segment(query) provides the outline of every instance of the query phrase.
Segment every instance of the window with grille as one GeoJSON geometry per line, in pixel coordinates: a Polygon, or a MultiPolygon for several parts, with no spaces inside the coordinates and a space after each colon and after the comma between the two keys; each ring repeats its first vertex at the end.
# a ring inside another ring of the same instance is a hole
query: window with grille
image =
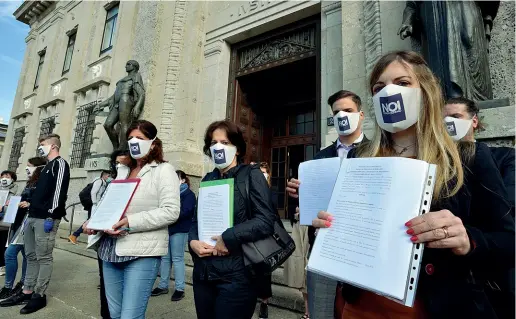
{"type": "Polygon", "coordinates": [[[90,155],[90,149],[93,139],[93,132],[95,128],[95,114],[93,111],[96,106],[97,102],[93,102],[79,107],[74,139],[72,145],[71,164],[71,168],[83,168],[87,157],[90,155]]]}
{"type": "Polygon", "coordinates": [[[39,136],[40,138],[47,135],[52,134],[55,127],[55,116],[54,116],[43,119],[41,122],[40,134],[39,136]]]}
{"type": "Polygon", "coordinates": [[[111,49],[115,41],[116,35],[116,26],[118,14],[118,8],[119,10],[118,4],[107,11],[105,25],[104,30],[101,47],[101,54],[111,49]]]}
{"type": "Polygon", "coordinates": [[[39,86],[39,81],[41,74],[45,58],[45,51],[42,51],[39,55],[39,61],[36,76],[34,84],[34,90],[38,88],[39,86]]]}
{"type": "Polygon", "coordinates": [[[69,36],[67,48],[64,62],[62,74],[64,74],[68,72],[70,68],[73,54],[74,47],[76,36],[76,32],[73,33],[69,35],[69,36]]]}
{"type": "Polygon", "coordinates": [[[15,172],[17,169],[19,165],[19,160],[21,153],[21,151],[23,140],[25,133],[25,128],[23,127],[15,130],[14,135],[13,141],[12,148],[9,159],[8,169],[15,172]]]}

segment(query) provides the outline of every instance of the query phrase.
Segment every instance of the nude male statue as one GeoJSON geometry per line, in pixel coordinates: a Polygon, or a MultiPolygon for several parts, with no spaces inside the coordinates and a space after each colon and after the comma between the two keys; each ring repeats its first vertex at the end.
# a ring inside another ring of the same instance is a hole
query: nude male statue
{"type": "Polygon", "coordinates": [[[117,82],[115,91],[113,95],[97,105],[95,112],[97,112],[108,106],[109,108],[109,113],[104,125],[104,127],[115,150],[120,148],[127,149],[127,141],[125,135],[127,130],[131,123],[139,117],[143,108],[145,96],[145,92],[141,75],[139,72],[139,65],[137,61],[129,60],[126,64],[125,68],[128,75],[117,82]],[[120,123],[120,129],[117,135],[115,128],[116,123],[120,123]]]}

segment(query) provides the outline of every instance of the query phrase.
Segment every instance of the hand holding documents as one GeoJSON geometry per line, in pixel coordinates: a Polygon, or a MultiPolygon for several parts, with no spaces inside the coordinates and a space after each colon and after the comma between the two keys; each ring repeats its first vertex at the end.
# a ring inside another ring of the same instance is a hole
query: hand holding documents
{"type": "Polygon", "coordinates": [[[327,210],[340,167],[341,159],[337,157],[333,158],[307,161],[300,164],[298,173],[301,183],[299,187],[299,199],[300,225],[312,225],[312,220],[316,218],[319,211],[323,210],[327,210]]]}
{"type": "Polygon", "coordinates": [[[215,247],[216,242],[212,237],[221,235],[227,229],[233,226],[233,211],[234,179],[225,179],[223,180],[201,182],[199,193],[198,208],[197,216],[198,222],[198,228],[199,240],[209,244],[215,247]]]}
{"type": "Polygon", "coordinates": [[[7,210],[5,215],[3,219],[3,222],[8,223],[14,223],[17,213],[19,204],[21,200],[21,196],[11,196],[7,210]]]}
{"type": "Polygon", "coordinates": [[[101,200],[98,204],[95,211],[92,212],[92,216],[88,223],[88,229],[99,230],[111,230],[113,225],[115,225],[122,217],[126,211],[135,192],[139,184],[140,180],[138,179],[128,179],[126,180],[116,180],[111,182],[107,188],[101,200]]]}
{"type": "Polygon", "coordinates": [[[413,305],[422,255],[423,245],[414,245],[406,235],[404,223],[420,214],[428,211],[430,206],[435,176],[435,166],[422,161],[403,158],[364,158],[342,161],[328,207],[327,211],[334,216],[331,228],[320,229],[314,245],[308,265],[308,270],[329,277],[384,295],[408,306],[413,305]]]}

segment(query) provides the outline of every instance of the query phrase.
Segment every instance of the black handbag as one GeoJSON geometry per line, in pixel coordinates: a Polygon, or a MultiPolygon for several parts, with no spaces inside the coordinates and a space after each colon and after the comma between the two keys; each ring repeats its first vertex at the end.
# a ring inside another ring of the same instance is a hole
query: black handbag
{"type": "MultiPolygon", "coordinates": [[[[276,214],[277,217],[274,223],[274,233],[270,236],[264,239],[252,242],[242,244],[243,253],[245,266],[249,268],[256,274],[270,274],[288,259],[293,253],[296,247],[294,241],[285,229],[279,215],[276,214]]],[[[252,219],[249,196],[249,179],[251,166],[247,166],[249,167],[244,174],[245,193],[240,189],[241,193],[243,193],[246,203],[249,219],[252,219]]]]}

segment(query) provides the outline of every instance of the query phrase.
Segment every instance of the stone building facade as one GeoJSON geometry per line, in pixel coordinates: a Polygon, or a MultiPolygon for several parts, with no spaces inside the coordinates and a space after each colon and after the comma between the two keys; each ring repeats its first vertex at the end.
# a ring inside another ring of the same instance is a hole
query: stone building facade
{"type": "MultiPolygon", "coordinates": [[[[343,88],[354,91],[368,101],[367,75],[378,57],[386,52],[397,49],[418,49],[416,44],[400,39],[397,34],[405,1],[201,1],[123,2],[104,1],[25,1],[14,14],[18,20],[31,26],[26,41],[27,45],[0,167],[16,168],[21,177],[27,159],[35,155],[38,136],[52,132],[62,137],[61,155],[72,164],[69,202],[76,201],[76,193],[106,165],[107,156],[113,149],[102,126],[107,113],[92,114],[92,107],[113,93],[117,81],[125,76],[124,65],[129,59],[138,60],[146,92],[145,106],[141,117],[152,122],[158,127],[167,160],[197,179],[212,169],[202,152],[204,129],[214,120],[233,117],[246,130],[250,141],[257,135],[265,134],[259,120],[269,116],[239,103],[239,87],[246,84],[240,73],[252,73],[286,63],[288,59],[313,62],[314,91],[312,99],[313,115],[305,113],[303,122],[296,122],[309,133],[305,140],[313,147],[305,149],[307,154],[330,144],[337,136],[333,127],[327,125],[327,118],[331,115],[325,101],[329,95],[343,88]],[[251,63],[235,67],[235,58],[254,53],[251,63]],[[283,46],[285,39],[298,39],[295,45],[283,46]],[[302,32],[288,30],[291,25],[304,28],[302,32]],[[268,51],[280,54],[279,58],[261,54],[268,51]],[[250,114],[244,121],[235,118],[246,116],[250,114]],[[256,44],[257,36],[263,44],[256,44]]],[[[514,138],[514,2],[502,2],[494,25],[490,54],[495,99],[509,98],[509,104],[503,107],[483,110],[488,129],[478,137],[510,145],[514,138]]],[[[271,153],[264,153],[251,141],[252,159],[267,160],[271,153]]],[[[371,124],[365,124],[366,135],[371,124]]]]}

